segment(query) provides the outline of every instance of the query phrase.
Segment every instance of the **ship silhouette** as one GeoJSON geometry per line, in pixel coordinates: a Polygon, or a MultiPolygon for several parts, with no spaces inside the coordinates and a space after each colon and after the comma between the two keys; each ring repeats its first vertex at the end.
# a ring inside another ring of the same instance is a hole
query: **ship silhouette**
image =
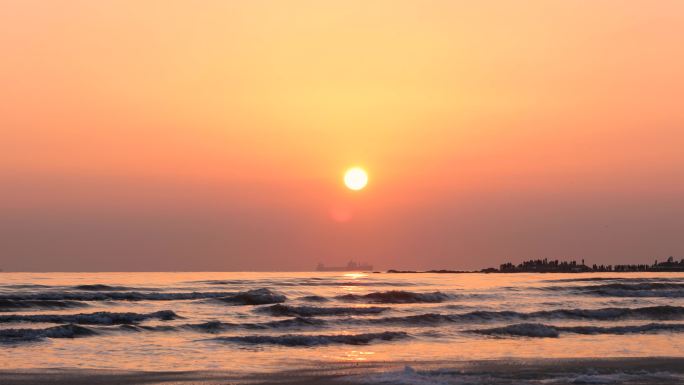
{"type": "Polygon", "coordinates": [[[334,271],[372,271],[374,266],[370,265],[361,263],[357,263],[353,261],[349,261],[346,266],[340,267],[332,267],[325,266],[322,262],[317,265],[316,271],[329,271],[327,272],[334,271]]]}

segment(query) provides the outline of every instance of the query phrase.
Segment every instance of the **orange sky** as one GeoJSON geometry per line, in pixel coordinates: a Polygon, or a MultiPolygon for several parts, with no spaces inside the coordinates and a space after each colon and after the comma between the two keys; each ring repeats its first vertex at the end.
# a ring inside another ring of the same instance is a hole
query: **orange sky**
{"type": "Polygon", "coordinates": [[[684,3],[677,1],[226,1],[9,1],[0,1],[0,268],[8,270],[306,270],[320,261],[335,264],[358,258],[382,268],[478,268],[527,257],[585,257],[589,262],[648,261],[655,257],[683,254],[684,202],[684,3]],[[371,184],[360,193],[345,190],[341,174],[352,165],[363,165],[370,173],[371,184]]]}

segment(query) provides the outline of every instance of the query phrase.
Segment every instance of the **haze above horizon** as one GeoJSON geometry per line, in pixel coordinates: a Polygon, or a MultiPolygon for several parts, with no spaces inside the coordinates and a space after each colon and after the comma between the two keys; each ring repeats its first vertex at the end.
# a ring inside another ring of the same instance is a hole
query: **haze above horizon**
{"type": "Polygon", "coordinates": [[[596,264],[651,263],[653,259],[684,255],[681,233],[684,228],[684,71],[684,3],[677,1],[526,2],[308,1],[209,1],[198,3],[172,0],[161,2],[114,1],[78,2],[5,1],[0,4],[0,42],[4,52],[0,65],[0,103],[0,269],[20,271],[312,270],[319,262],[341,266],[351,259],[385,268],[470,270],[533,258],[583,258],[596,264]],[[344,172],[355,166],[366,170],[345,185],[344,172]]]}

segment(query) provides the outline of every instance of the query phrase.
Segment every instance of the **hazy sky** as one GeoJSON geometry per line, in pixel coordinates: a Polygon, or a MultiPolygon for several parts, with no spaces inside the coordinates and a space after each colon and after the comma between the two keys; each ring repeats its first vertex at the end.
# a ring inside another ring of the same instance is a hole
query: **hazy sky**
{"type": "Polygon", "coordinates": [[[684,1],[638,1],[276,1],[54,1],[0,0],[0,268],[7,270],[297,270],[313,268],[318,262],[341,264],[352,258],[384,268],[479,268],[529,257],[578,257],[591,263],[650,262],[656,257],[684,256],[684,1]],[[356,164],[369,170],[369,187],[356,193],[343,188],[343,170],[356,164]]]}

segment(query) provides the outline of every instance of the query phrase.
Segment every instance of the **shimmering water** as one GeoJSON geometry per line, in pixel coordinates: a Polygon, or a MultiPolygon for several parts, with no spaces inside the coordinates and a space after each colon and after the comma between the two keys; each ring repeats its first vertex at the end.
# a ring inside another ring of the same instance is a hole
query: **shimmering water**
{"type": "Polygon", "coordinates": [[[684,356],[684,273],[576,274],[379,274],[297,273],[0,273],[0,368],[40,368],[57,367],[159,370],[212,369],[250,372],[276,370],[325,362],[355,361],[386,362],[535,358],[684,356]]]}

